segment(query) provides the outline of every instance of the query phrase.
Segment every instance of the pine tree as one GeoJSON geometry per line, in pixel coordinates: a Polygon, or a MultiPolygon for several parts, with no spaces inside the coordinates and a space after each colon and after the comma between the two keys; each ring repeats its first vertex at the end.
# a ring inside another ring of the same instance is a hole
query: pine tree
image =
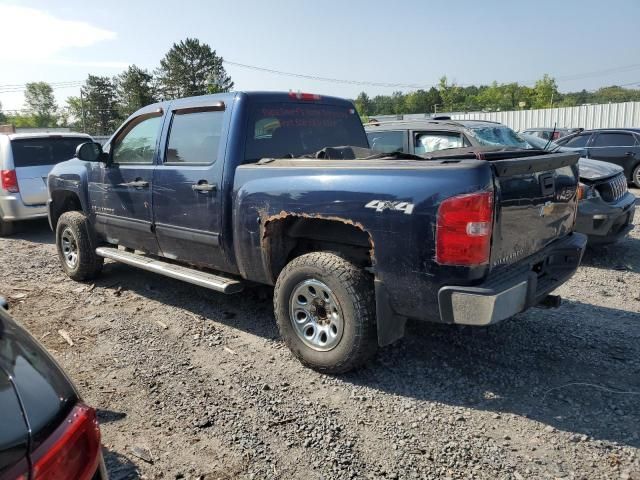
{"type": "Polygon", "coordinates": [[[231,78],[226,72],[223,65],[223,58],[217,55],[215,50],[196,39],[187,38],[179,43],[173,45],[161,61],[160,66],[156,73],[163,98],[168,99],[230,91],[234,84],[231,78]]]}

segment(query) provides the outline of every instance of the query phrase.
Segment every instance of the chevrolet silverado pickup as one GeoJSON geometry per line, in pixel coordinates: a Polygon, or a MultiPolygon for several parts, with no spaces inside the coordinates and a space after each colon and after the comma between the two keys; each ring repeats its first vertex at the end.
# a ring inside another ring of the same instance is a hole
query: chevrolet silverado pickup
{"type": "Polygon", "coordinates": [[[368,362],[378,348],[402,337],[407,319],[482,326],[496,323],[536,305],[552,306],[558,298],[548,294],[571,277],[579,265],[586,243],[585,236],[573,232],[577,207],[578,155],[516,152],[491,161],[451,158],[426,160],[411,154],[373,152],[353,104],[347,100],[304,93],[236,92],[168,101],[145,107],[128,118],[104,146],[89,142],[78,147],[75,158],[56,166],[48,177],[50,219],[62,268],[73,280],[86,281],[99,274],[106,258],[231,295],[257,283],[274,286],[274,314],[284,342],[305,365],[324,372],[341,373],[368,362]]]}

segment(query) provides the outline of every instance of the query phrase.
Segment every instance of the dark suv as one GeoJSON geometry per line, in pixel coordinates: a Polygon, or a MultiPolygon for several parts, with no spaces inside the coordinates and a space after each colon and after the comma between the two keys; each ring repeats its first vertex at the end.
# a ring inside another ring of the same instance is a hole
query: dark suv
{"type": "Polygon", "coordinates": [[[568,147],[584,149],[587,157],[616,164],[623,168],[628,181],[633,183],[636,187],[640,189],[640,129],[627,128],[629,129],[609,129],[587,130],[575,135],[561,138],[555,142],[560,145],[568,147]]]}

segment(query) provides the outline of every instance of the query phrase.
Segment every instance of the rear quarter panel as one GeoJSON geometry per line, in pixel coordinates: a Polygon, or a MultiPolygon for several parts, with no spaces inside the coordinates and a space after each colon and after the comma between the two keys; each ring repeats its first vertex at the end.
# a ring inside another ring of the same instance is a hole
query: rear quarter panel
{"type": "Polygon", "coordinates": [[[401,315],[413,316],[418,305],[433,304],[432,312],[421,312],[422,317],[431,315],[437,320],[437,291],[444,283],[455,282],[465,284],[485,275],[486,266],[474,269],[438,266],[433,260],[435,253],[435,225],[438,206],[443,199],[458,194],[492,189],[492,173],[486,161],[467,161],[454,163],[402,161],[374,161],[280,160],[264,165],[247,165],[237,168],[233,192],[233,212],[234,246],[240,271],[245,278],[262,283],[273,284],[264,248],[264,227],[268,222],[289,216],[310,217],[342,221],[365,231],[370,237],[373,268],[376,278],[384,282],[388,288],[394,310],[401,315]],[[395,208],[402,201],[414,206],[411,212],[395,208]]]}

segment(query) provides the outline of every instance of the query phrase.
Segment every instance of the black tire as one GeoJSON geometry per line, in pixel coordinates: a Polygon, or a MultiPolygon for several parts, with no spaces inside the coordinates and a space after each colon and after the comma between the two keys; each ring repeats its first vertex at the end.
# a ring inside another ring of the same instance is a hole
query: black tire
{"type": "Polygon", "coordinates": [[[281,336],[294,355],[305,365],[323,373],[338,374],[349,371],[365,364],[375,355],[378,346],[377,342],[373,280],[370,274],[347,260],[333,253],[317,252],[303,255],[292,260],[280,273],[274,290],[274,306],[276,319],[281,336]],[[337,302],[340,311],[341,335],[335,339],[336,343],[329,351],[319,351],[309,346],[302,338],[294,326],[295,321],[292,310],[293,293],[299,291],[300,285],[310,281],[324,284],[337,302]]]}
{"type": "Polygon", "coordinates": [[[635,168],[632,174],[632,181],[633,185],[637,188],[640,188],[640,164],[638,164],[635,168]]]}
{"type": "Polygon", "coordinates": [[[14,226],[12,222],[5,221],[0,218],[0,237],[3,237],[12,235],[14,231],[14,226]]]}
{"type": "Polygon", "coordinates": [[[78,281],[85,281],[93,279],[100,274],[104,263],[104,259],[95,254],[95,247],[92,242],[90,232],[91,227],[86,217],[82,212],[74,211],[64,213],[59,219],[56,228],[56,246],[62,267],[66,274],[72,279],[78,281]],[[75,262],[71,261],[71,251],[68,247],[69,243],[75,243],[75,262]]]}

